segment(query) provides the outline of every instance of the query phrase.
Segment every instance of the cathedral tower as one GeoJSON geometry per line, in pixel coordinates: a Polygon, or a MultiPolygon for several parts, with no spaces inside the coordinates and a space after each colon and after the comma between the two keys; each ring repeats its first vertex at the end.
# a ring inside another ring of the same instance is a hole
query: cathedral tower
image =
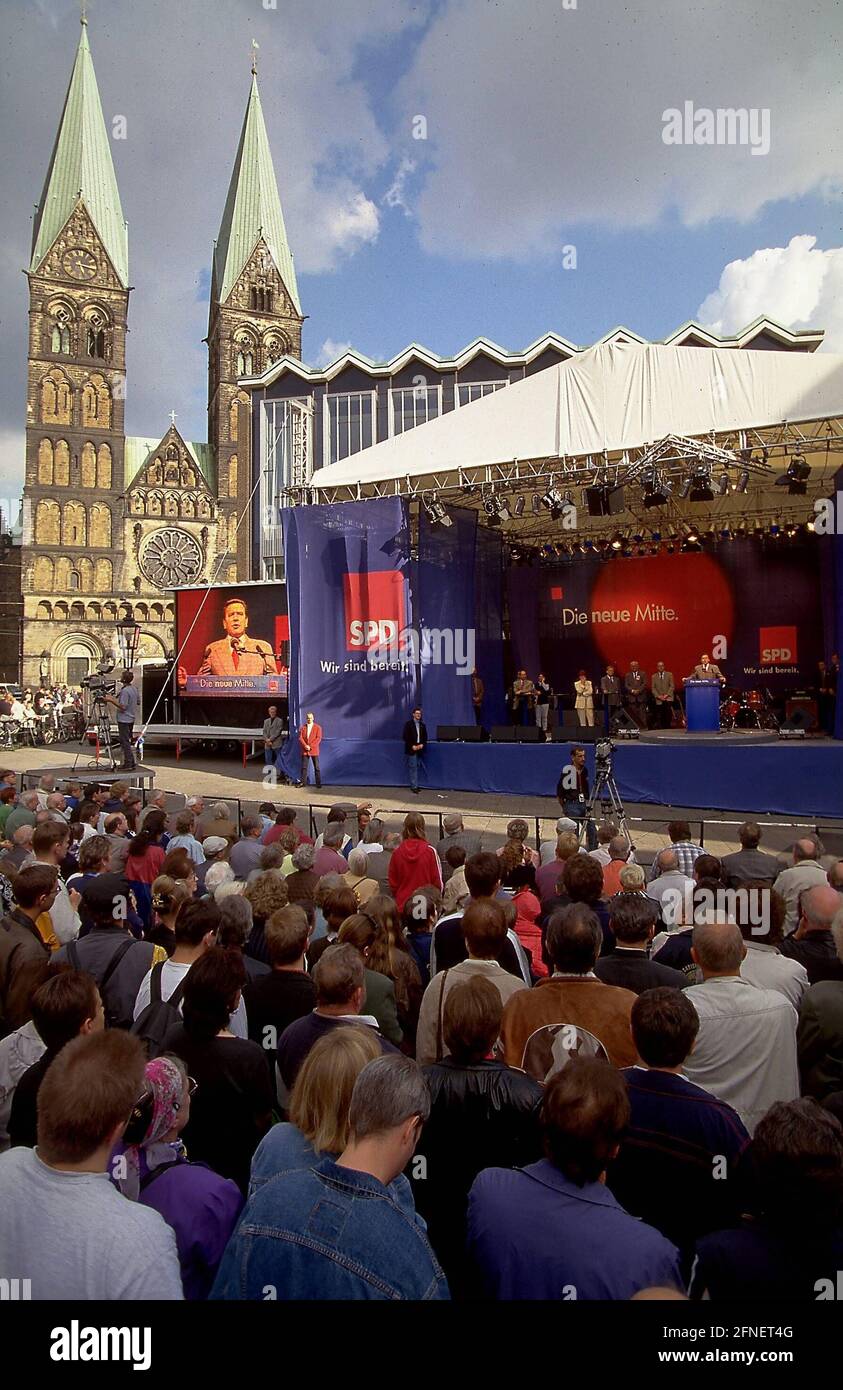
{"type": "Polygon", "coordinates": [[[220,579],[251,578],[251,530],[248,516],[240,524],[234,553],[232,542],[237,515],[245,513],[252,488],[250,403],[248,394],[238,387],[238,378],[255,376],[284,355],[300,356],[302,315],[294,271],[253,64],[251,90],[213,260],[209,330],[208,441],[216,463],[221,511],[221,534],[229,534],[230,561],[220,579]]]}
{"type": "Polygon", "coordinates": [[[30,292],[23,550],[24,636],[23,684],[37,683],[42,661],[54,679],[76,681],[114,644],[111,628],[106,638],[100,625],[104,604],[119,617],[113,597],[122,548],[119,496],[122,491],[124,459],[125,348],[129,291],[127,234],[87,36],[85,19],[47,175],[35,216],[28,279],[30,292]]]}

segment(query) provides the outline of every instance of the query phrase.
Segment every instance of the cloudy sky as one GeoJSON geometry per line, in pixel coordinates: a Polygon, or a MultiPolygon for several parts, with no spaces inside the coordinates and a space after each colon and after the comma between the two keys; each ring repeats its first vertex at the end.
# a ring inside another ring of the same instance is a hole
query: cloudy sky
{"type": "MultiPolygon", "coordinates": [[[[840,93],[842,19],[838,0],[636,0],[284,0],[89,0],[89,34],[106,120],[125,116],[127,137],[112,147],[129,233],[131,285],[127,432],[163,434],[171,408],[186,436],[204,440],[208,271],[249,89],[249,43],[258,40],[261,91],[305,313],[303,357],[319,363],[351,344],[372,357],[389,357],[413,340],[449,353],[482,333],[508,348],[522,348],[549,329],[586,345],[620,323],[658,339],[693,316],[726,333],[765,312],[791,326],[824,327],[832,350],[843,351],[843,124],[840,93]],[[664,111],[688,103],[695,109],[744,108],[769,113],[769,153],[753,154],[750,145],[666,145],[664,111]]],[[[79,0],[2,0],[0,11],[0,126],[5,134],[0,226],[0,466],[5,497],[21,487],[25,391],[26,283],[33,206],[39,196],[78,40],[79,0]]]]}

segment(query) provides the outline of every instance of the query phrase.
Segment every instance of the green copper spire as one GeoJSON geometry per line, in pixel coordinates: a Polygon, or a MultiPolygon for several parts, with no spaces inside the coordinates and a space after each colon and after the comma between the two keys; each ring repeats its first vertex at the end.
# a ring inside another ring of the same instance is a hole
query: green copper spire
{"type": "Polygon", "coordinates": [[[256,78],[253,70],[251,91],[214,256],[214,299],[224,303],[262,236],[267,245],[297,313],[301,312],[292,255],[289,247],[256,78]]]}
{"type": "Polygon", "coordinates": [[[122,284],[128,287],[128,238],[87,35],[87,21],[83,15],[82,31],[56,140],[34,224],[31,271],[37,271],[80,199],[89,215],[122,284]]]}

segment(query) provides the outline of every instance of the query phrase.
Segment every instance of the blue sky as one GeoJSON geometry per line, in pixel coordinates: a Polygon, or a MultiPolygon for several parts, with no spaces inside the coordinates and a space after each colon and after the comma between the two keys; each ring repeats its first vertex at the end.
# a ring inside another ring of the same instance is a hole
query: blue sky
{"type": "MultiPolygon", "coordinates": [[[[341,0],[226,0],[91,0],[89,34],[106,120],[125,114],[129,136],[112,147],[130,238],[131,284],[127,432],[162,434],[172,407],[186,436],[205,439],[207,274],[248,94],[250,40],[258,39],[261,91],[305,313],[304,357],[315,363],[349,342],[372,357],[392,356],[413,339],[446,354],[482,334],[517,350],[551,329],[585,346],[619,323],[658,339],[701,311],[710,323],[731,332],[764,312],[791,326],[824,327],[829,347],[843,352],[841,18],[834,0],[704,0],[691,8],[674,0],[643,0],[629,8],[611,0],[509,0],[341,0]],[[749,147],[665,146],[663,112],[689,101],[697,108],[743,107],[769,111],[770,153],[756,158],[749,147]],[[577,268],[562,269],[562,247],[576,246],[577,268]],[[427,139],[412,138],[418,116],[427,123],[427,139]]],[[[28,253],[32,205],[39,196],[79,34],[76,0],[4,0],[0,22],[0,117],[7,140],[0,222],[0,300],[3,370],[0,380],[0,468],[6,497],[22,480],[28,253]]]]}

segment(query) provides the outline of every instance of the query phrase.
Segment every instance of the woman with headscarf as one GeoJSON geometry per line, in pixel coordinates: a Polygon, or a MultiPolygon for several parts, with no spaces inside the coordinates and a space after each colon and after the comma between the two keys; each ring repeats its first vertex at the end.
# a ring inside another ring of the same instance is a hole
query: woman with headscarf
{"type": "Polygon", "coordinates": [[[119,1151],[111,1157],[111,1178],[125,1196],[157,1210],[175,1232],[185,1298],[193,1301],[207,1298],[224,1250],[242,1209],[243,1199],[236,1183],[220,1176],[204,1163],[189,1162],[180,1135],[190,1117],[190,1100],[196,1088],[179,1057],[165,1054],[145,1064],[145,1090],[134,1108],[119,1151]]]}

